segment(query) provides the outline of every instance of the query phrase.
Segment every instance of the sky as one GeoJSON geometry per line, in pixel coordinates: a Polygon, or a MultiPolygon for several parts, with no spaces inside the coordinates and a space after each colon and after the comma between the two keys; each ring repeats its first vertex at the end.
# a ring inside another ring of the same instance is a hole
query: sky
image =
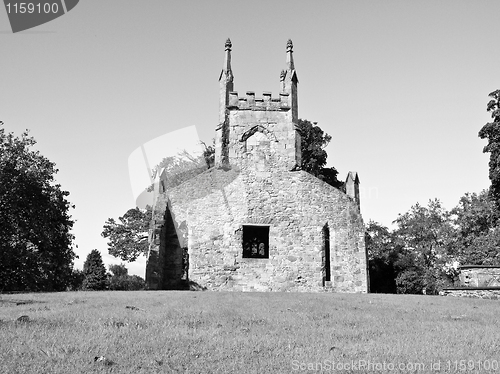
{"type": "MultiPolygon", "coordinates": [[[[285,66],[287,39],[293,39],[295,68],[298,76],[299,117],[315,122],[333,138],[327,148],[329,166],[336,167],[342,180],[350,170],[359,172],[362,214],[365,221],[373,220],[390,227],[395,219],[417,203],[426,205],[429,199],[437,198],[450,210],[466,192],[478,192],[489,187],[488,170],[489,155],[481,152],[487,141],[477,138],[478,130],[491,119],[486,110],[489,93],[500,88],[498,34],[500,2],[449,0],[393,1],[356,0],[334,1],[196,1],[84,0],[64,16],[32,29],[12,34],[5,9],[0,7],[0,117],[6,131],[20,135],[26,128],[37,141],[36,149],[58,166],[57,182],[70,193],[68,199],[73,205],[76,265],[79,269],[93,248],[100,250],[106,265],[122,262],[108,254],[107,242],[100,234],[107,218],[117,218],[136,205],[133,183],[144,176],[129,171],[129,159],[152,144],[164,144],[165,156],[175,152],[175,144],[211,142],[218,122],[219,76],[223,65],[225,40],[231,37],[234,89],[240,93],[271,91],[276,98],[279,93],[279,74],[285,66]]],[[[144,276],[145,258],[127,265],[129,273],[144,276]]]]}

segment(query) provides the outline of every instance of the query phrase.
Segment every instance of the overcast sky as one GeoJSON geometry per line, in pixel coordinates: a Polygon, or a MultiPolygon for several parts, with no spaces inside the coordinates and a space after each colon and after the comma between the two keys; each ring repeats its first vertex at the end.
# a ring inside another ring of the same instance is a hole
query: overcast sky
{"type": "MultiPolygon", "coordinates": [[[[74,233],[78,244],[76,266],[81,267],[89,251],[99,248],[107,265],[121,262],[107,254],[107,242],[99,235],[108,217],[118,218],[135,205],[128,160],[136,149],[172,132],[194,126],[200,140],[211,143],[218,120],[218,79],[223,64],[225,39],[229,37],[233,42],[232,62],[235,90],[242,94],[251,89],[259,98],[264,90],[279,95],[279,74],[285,66],[286,40],[293,39],[295,65],[299,80],[299,117],[316,122],[333,138],[327,149],[329,165],[337,168],[342,179],[351,170],[358,171],[361,183],[361,209],[365,222],[372,220],[388,225],[413,205],[437,198],[450,210],[465,192],[479,192],[488,187],[488,155],[481,152],[485,142],[476,135],[489,118],[486,108],[489,93],[500,87],[498,32],[499,1],[371,1],[194,1],[84,0],[64,16],[33,29],[12,35],[5,9],[0,7],[0,116],[6,130],[18,134],[29,128],[40,152],[58,165],[57,181],[70,193],[69,200],[76,205],[74,233]]],[[[144,260],[128,265],[130,272],[144,276],[144,260]]],[[[198,141],[191,134],[188,144],[198,141]]]]}

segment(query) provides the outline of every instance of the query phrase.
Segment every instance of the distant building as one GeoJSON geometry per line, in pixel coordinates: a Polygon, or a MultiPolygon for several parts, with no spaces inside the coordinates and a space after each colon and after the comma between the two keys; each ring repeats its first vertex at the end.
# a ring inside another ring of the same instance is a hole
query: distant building
{"type": "Polygon", "coordinates": [[[346,182],[346,194],[301,169],[301,136],[297,126],[298,117],[297,74],[294,66],[292,41],[288,41],[286,51],[286,69],[281,72],[279,97],[274,97],[267,91],[258,99],[251,90],[241,97],[233,89],[233,75],[231,67],[231,43],[228,38],[225,45],[224,66],[220,76],[220,119],[216,131],[216,151],[214,167],[172,189],[165,190],[165,175],[158,175],[146,277],[149,289],[177,289],[186,287],[187,282],[212,290],[259,291],[306,291],[367,292],[367,262],[364,238],[364,227],[359,208],[359,179],[356,172],[349,172],[346,182]]]}

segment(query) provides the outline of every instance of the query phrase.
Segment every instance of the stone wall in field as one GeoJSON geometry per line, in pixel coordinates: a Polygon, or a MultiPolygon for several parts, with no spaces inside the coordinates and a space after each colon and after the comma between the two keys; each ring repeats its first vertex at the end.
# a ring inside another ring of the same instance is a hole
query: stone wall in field
{"type": "Polygon", "coordinates": [[[466,287],[500,287],[500,267],[491,266],[475,265],[470,265],[466,266],[460,266],[460,275],[459,277],[461,286],[466,287]]]}
{"type": "Polygon", "coordinates": [[[493,288],[489,289],[485,288],[476,288],[478,289],[470,288],[447,288],[440,292],[440,295],[445,296],[466,297],[471,298],[494,299],[500,299],[500,287],[497,288],[493,288]]]}
{"type": "Polygon", "coordinates": [[[453,288],[446,288],[439,294],[446,296],[468,297],[490,299],[498,299],[500,296],[500,267],[496,266],[476,265],[465,265],[460,267],[460,274],[459,276],[460,286],[453,288]]]}

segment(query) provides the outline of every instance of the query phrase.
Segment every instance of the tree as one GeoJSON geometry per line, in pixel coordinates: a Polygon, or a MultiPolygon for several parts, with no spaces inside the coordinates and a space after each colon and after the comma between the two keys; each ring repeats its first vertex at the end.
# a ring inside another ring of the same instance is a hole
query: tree
{"type": "Polygon", "coordinates": [[[495,203],[498,211],[500,209],[500,90],[496,90],[488,95],[492,98],[487,105],[487,111],[490,112],[493,121],[484,125],[478,134],[481,139],[488,139],[488,144],[483,149],[483,153],[490,153],[489,170],[489,177],[491,182],[491,186],[489,190],[490,195],[495,203]]]}
{"type": "Polygon", "coordinates": [[[72,276],[70,284],[68,288],[68,290],[75,291],[81,290],[83,286],[83,282],[85,278],[85,274],[84,274],[83,270],[75,269],[73,269],[72,276]]]}
{"type": "Polygon", "coordinates": [[[53,163],[32,148],[37,143],[26,130],[19,138],[12,133],[6,133],[0,121],[0,291],[63,291],[70,285],[72,278],[72,266],[75,254],[72,248],[73,236],[70,232],[74,222],[69,213],[70,208],[74,208],[66,199],[70,192],[62,190],[60,185],[55,183],[54,176],[58,171],[53,163]]]}
{"type": "Polygon", "coordinates": [[[451,212],[456,232],[450,245],[449,250],[449,255],[454,257],[458,263],[462,264],[479,265],[500,265],[500,229],[498,225],[499,214],[492,196],[485,190],[479,194],[473,193],[467,193],[460,199],[459,203],[451,212]]]}
{"type": "Polygon", "coordinates": [[[110,265],[109,268],[110,272],[112,273],[114,277],[118,277],[127,276],[128,274],[128,270],[124,264],[118,264],[120,265],[115,264],[114,265],[110,265]]]}
{"type": "Polygon", "coordinates": [[[331,136],[327,134],[318,126],[307,120],[299,119],[298,122],[298,126],[301,136],[301,148],[302,158],[301,167],[302,169],[323,180],[327,183],[335,187],[340,188],[344,184],[337,179],[338,172],[334,167],[326,168],[325,167],[327,160],[327,153],[324,148],[328,145],[331,140],[331,136]]]}
{"type": "Polygon", "coordinates": [[[142,210],[136,207],[127,211],[122,217],[118,217],[120,222],[116,222],[113,218],[108,218],[103,227],[103,232],[100,234],[105,238],[109,239],[108,247],[108,251],[112,256],[117,257],[125,261],[133,262],[142,254],[147,254],[148,248],[148,232],[151,219],[151,209],[142,210]]]}
{"type": "Polygon", "coordinates": [[[128,271],[124,264],[118,265],[110,265],[109,269],[113,274],[110,279],[109,289],[114,290],[124,290],[128,291],[144,289],[145,285],[144,279],[138,276],[134,275],[132,276],[128,275],[128,271]]]}
{"type": "Polygon", "coordinates": [[[450,213],[444,208],[439,200],[429,200],[428,207],[424,207],[419,204],[412,206],[409,212],[399,216],[395,221],[398,227],[394,232],[396,244],[401,247],[399,258],[395,265],[398,270],[396,281],[398,285],[398,294],[406,292],[436,294],[443,285],[450,282],[442,271],[450,260],[447,255],[447,249],[453,230],[450,220],[450,213]],[[419,281],[412,286],[407,283],[417,279],[419,281]]]}
{"type": "Polygon", "coordinates": [[[88,290],[104,290],[107,285],[107,277],[106,270],[100,253],[97,249],[93,249],[88,255],[84,264],[83,271],[85,277],[83,283],[83,289],[88,290]]]}

